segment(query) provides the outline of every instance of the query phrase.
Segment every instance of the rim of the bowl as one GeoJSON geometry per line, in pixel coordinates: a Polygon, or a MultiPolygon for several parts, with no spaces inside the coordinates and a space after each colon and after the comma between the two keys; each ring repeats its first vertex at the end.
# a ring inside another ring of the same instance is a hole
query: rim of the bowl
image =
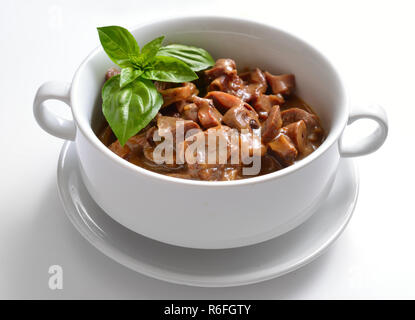
{"type": "Polygon", "coordinates": [[[196,16],[188,15],[157,19],[150,22],[138,25],[130,29],[135,31],[138,29],[162,23],[167,23],[176,21],[182,23],[189,21],[213,20],[247,24],[253,24],[262,28],[267,28],[285,35],[306,46],[328,66],[336,77],[341,89],[343,100],[338,104],[344,108],[339,116],[340,124],[330,130],[326,139],[315,151],[303,159],[290,166],[275,172],[259,176],[230,181],[208,181],[194,180],[172,177],[154,172],[133,164],[118,156],[107,148],[97,137],[88,121],[82,121],[75,103],[78,90],[79,79],[87,63],[103,50],[100,45],[91,51],[78,68],[72,80],[70,96],[71,104],[71,111],[77,127],[91,144],[106,156],[117,164],[137,174],[142,174],[171,183],[210,187],[227,187],[258,183],[285,176],[307,166],[327,151],[333,144],[337,142],[347,123],[348,113],[348,98],[345,87],[337,69],[334,66],[322,53],[306,41],[293,34],[272,25],[248,19],[223,16],[214,16],[206,15],[196,16]]]}

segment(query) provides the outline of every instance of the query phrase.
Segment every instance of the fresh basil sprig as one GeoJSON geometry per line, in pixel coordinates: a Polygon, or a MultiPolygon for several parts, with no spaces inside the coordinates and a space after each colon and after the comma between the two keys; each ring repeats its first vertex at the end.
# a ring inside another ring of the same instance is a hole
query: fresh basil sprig
{"type": "Polygon", "coordinates": [[[100,41],[104,50],[107,54],[110,59],[116,64],[121,67],[133,67],[133,60],[138,57],[139,53],[139,47],[135,39],[129,31],[124,28],[120,27],[112,26],[103,27],[97,28],[98,30],[100,41]]]}
{"type": "Polygon", "coordinates": [[[155,117],[163,102],[163,100],[153,83],[149,80],[143,79],[139,79],[139,81],[134,81],[121,88],[119,84],[120,80],[120,74],[109,79],[104,85],[102,91],[103,103],[102,107],[103,113],[115,135],[118,139],[121,145],[124,145],[127,140],[142,129],[155,117]]]}
{"type": "Polygon", "coordinates": [[[184,62],[194,71],[198,71],[203,70],[215,64],[215,62],[209,53],[205,49],[195,47],[178,44],[172,44],[163,47],[158,51],[158,55],[162,56],[166,56],[173,57],[179,59],[184,62]]]}
{"type": "Polygon", "coordinates": [[[163,103],[162,97],[150,80],[180,83],[194,80],[198,78],[195,72],[205,69],[213,65],[214,61],[206,50],[190,46],[175,44],[162,47],[164,36],[159,37],[145,44],[141,50],[134,37],[127,29],[117,26],[97,27],[101,44],[110,59],[121,68],[121,74],[111,78],[103,85],[102,96],[103,103],[102,107],[103,113],[110,126],[122,146],[132,136],[136,134],[148,124],[157,114],[163,103]]]}
{"type": "Polygon", "coordinates": [[[139,69],[135,69],[131,67],[121,68],[120,81],[120,83],[119,84],[121,88],[130,83],[136,79],[143,74],[144,71],[139,69]]]}
{"type": "Polygon", "coordinates": [[[185,63],[180,60],[176,58],[164,56],[156,56],[152,63],[152,68],[147,69],[143,74],[142,77],[148,79],[160,81],[165,82],[172,82],[179,83],[194,80],[198,78],[194,71],[185,63]]]}

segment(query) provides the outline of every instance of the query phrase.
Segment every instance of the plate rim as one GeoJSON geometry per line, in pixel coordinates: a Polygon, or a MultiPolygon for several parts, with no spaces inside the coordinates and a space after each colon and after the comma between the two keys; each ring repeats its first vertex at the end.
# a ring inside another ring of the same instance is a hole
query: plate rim
{"type": "MultiPolygon", "coordinates": [[[[91,233],[85,231],[72,214],[70,209],[73,205],[73,201],[67,201],[64,195],[65,194],[62,181],[63,175],[65,158],[69,151],[72,144],[75,152],[77,152],[75,143],[71,141],[65,141],[60,152],[57,167],[57,186],[59,198],[61,202],[66,216],[81,235],[87,241],[103,254],[121,265],[141,274],[146,276],[171,283],[196,287],[231,287],[247,285],[261,282],[277,278],[294,271],[302,267],[316,259],[326,252],[344,231],[350,221],[356,206],[359,194],[360,184],[360,176],[355,160],[347,159],[351,164],[353,172],[355,188],[352,202],[344,216],[344,219],[336,231],[316,249],[312,252],[285,268],[280,265],[257,271],[244,274],[244,277],[235,275],[235,279],[228,275],[226,276],[227,280],[220,276],[208,276],[203,279],[199,276],[187,275],[153,266],[148,268],[149,265],[138,260],[133,259],[129,255],[119,251],[114,246],[91,233]]],[[[289,232],[295,231],[295,228],[289,232]]]]}

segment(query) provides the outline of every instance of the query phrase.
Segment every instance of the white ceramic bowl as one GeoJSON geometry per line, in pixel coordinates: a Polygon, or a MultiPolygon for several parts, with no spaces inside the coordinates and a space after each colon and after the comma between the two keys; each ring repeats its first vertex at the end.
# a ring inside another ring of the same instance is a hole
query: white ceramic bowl
{"type": "Polygon", "coordinates": [[[56,82],[47,82],[39,88],[34,101],[35,118],[43,129],[55,136],[75,141],[85,184],[93,199],[115,220],[134,231],[150,238],[180,246],[211,249],[236,247],[258,243],[282,234],[299,225],[315,212],[328,193],[336,173],[340,157],[358,156],[372,152],[379,148],[386,138],[388,126],[385,112],[379,106],[355,109],[350,112],[344,86],[337,72],[326,58],[307,43],[274,27],[255,22],[231,18],[209,17],[187,17],[160,21],[134,28],[132,32],[140,45],[160,35],[165,35],[167,41],[198,46],[207,49],[215,58],[226,57],[234,59],[239,67],[258,67],[274,73],[290,72],[295,74],[299,95],[315,109],[328,133],[327,139],[316,151],[303,160],[283,170],[262,176],[243,180],[224,182],[193,181],[170,177],[145,170],[126,161],[116,155],[100,142],[94,131],[102,119],[99,102],[106,69],[113,65],[101,48],[97,48],[86,58],[77,71],[71,84],[56,82]],[[362,118],[368,118],[376,121],[378,126],[375,132],[352,145],[345,145],[342,141],[342,134],[347,124],[362,118]],[[65,120],[48,111],[43,102],[49,99],[62,100],[72,108],[73,121],[65,120]]]}

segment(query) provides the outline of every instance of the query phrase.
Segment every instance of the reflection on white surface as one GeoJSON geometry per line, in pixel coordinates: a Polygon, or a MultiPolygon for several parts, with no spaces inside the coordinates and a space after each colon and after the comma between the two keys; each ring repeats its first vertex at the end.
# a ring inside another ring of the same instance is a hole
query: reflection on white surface
{"type": "Polygon", "coordinates": [[[67,182],[68,182],[69,186],[69,193],[72,200],[78,216],[82,220],[82,224],[88,228],[92,234],[93,234],[97,237],[102,237],[104,236],[104,232],[95,222],[88,214],[86,209],[83,204],[80,198],[79,191],[74,185],[72,179],[73,181],[74,177],[70,177],[67,182]]]}

